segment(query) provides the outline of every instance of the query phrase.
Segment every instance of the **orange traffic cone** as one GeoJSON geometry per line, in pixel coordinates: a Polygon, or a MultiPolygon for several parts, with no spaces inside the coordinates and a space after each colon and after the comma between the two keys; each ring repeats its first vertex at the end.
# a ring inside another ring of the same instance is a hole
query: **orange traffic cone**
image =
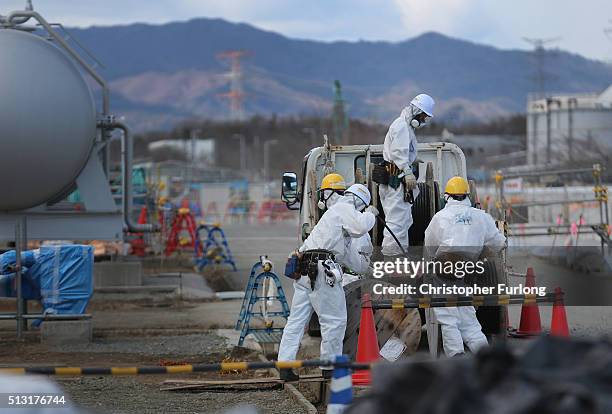
{"type": "Polygon", "coordinates": [[[138,224],[146,224],[147,222],[147,209],[144,205],[141,209],[140,214],[138,220],[138,224]]]}
{"type": "MultiPolygon", "coordinates": [[[[521,310],[520,325],[518,331],[512,336],[522,337],[540,335],[542,332],[540,316],[538,304],[534,303],[535,304],[523,304],[521,310]]],[[[535,287],[535,275],[532,267],[527,269],[526,278],[526,287],[535,287]]]]}
{"type": "MultiPolygon", "coordinates": [[[[371,298],[369,294],[363,294],[362,299],[362,305],[361,316],[358,340],[358,348],[356,358],[356,363],[370,363],[376,361],[380,358],[380,353],[373,314],[371,298]]],[[[370,374],[370,370],[359,370],[353,373],[352,378],[353,385],[369,385],[371,380],[370,374]]]]}
{"type": "Polygon", "coordinates": [[[550,334],[552,336],[565,337],[569,337],[569,331],[567,319],[564,304],[563,297],[564,293],[562,291],[559,287],[555,289],[555,300],[553,305],[551,325],[550,334]]]}

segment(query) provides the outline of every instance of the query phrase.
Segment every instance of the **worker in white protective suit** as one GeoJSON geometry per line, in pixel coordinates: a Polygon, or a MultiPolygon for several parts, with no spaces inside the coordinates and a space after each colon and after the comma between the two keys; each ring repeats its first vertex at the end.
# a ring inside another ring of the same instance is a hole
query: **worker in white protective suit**
{"type": "MultiPolygon", "coordinates": [[[[357,238],[353,237],[345,237],[345,242],[347,243],[346,250],[345,266],[353,273],[364,275],[369,272],[371,263],[371,256],[373,252],[373,247],[369,233],[366,233],[362,236],[357,238]]],[[[335,173],[330,173],[323,178],[319,191],[317,207],[323,212],[335,204],[344,193],[346,189],[345,179],[342,175],[335,173]]],[[[351,274],[344,274],[342,281],[343,286],[360,278],[351,274]]]]}
{"type": "MultiPolygon", "coordinates": [[[[384,140],[383,155],[388,174],[388,184],[379,184],[379,193],[385,216],[385,220],[390,230],[395,234],[406,252],[409,245],[409,229],[413,221],[411,210],[413,201],[418,195],[418,189],[415,175],[412,170],[412,165],[417,158],[417,142],[414,129],[424,126],[433,115],[434,101],[429,95],[421,94],[415,97],[408,106],[403,109],[399,117],[391,124],[384,140]]],[[[384,256],[396,256],[402,254],[402,250],[394,239],[389,230],[385,228],[383,235],[382,247],[381,251],[384,256]]]]}
{"type": "MultiPolygon", "coordinates": [[[[446,206],[434,215],[425,233],[425,253],[428,259],[444,262],[477,261],[487,249],[489,253],[496,254],[506,246],[506,238],[497,227],[492,217],[483,210],[472,208],[469,196],[470,191],[468,181],[461,177],[453,177],[448,182],[445,189],[446,206]]],[[[462,306],[460,307],[437,307],[433,309],[434,315],[441,328],[445,356],[451,357],[464,354],[464,342],[473,353],[488,343],[476,315],[474,306],[462,306]]],[[[438,284],[463,285],[464,272],[456,272],[432,275],[432,281],[438,284]]]]}
{"type": "MultiPolygon", "coordinates": [[[[295,360],[304,331],[313,310],[318,314],[321,330],[321,342],[320,351],[322,359],[331,359],[342,354],[343,344],[347,318],[344,292],[342,286],[342,265],[350,268],[356,264],[350,262],[355,255],[350,253],[351,245],[349,238],[360,238],[373,228],[378,212],[375,207],[369,206],[371,197],[367,188],[360,184],[355,184],[345,191],[344,196],[338,197],[336,202],[328,208],[298,251],[302,276],[294,282],[294,294],[289,317],[284,328],[278,355],[279,361],[295,360]]],[[[283,380],[290,381],[298,380],[299,376],[289,369],[282,369],[280,373],[283,380]]],[[[331,370],[323,370],[324,377],[331,377],[331,370]]]]}

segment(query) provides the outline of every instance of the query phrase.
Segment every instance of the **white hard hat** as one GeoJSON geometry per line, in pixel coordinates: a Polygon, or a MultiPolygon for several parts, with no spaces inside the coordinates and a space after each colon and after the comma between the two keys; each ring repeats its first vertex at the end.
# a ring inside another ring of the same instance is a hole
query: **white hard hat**
{"type": "Polygon", "coordinates": [[[370,205],[371,200],[371,196],[369,191],[365,185],[361,184],[352,184],[345,192],[345,196],[347,192],[353,194],[363,201],[366,206],[370,205]]]}
{"type": "Polygon", "coordinates": [[[418,94],[411,102],[411,104],[423,111],[426,114],[431,117],[433,117],[433,110],[435,103],[432,97],[426,94],[418,94]]]}

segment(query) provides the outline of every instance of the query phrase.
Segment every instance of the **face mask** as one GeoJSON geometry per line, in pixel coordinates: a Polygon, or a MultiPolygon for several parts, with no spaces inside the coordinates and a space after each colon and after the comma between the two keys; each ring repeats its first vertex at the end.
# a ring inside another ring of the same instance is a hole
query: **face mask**
{"type": "Polygon", "coordinates": [[[422,121],[417,120],[419,119],[414,118],[410,121],[410,125],[414,128],[417,129],[425,126],[430,118],[429,116],[425,116],[422,121]]]}
{"type": "Polygon", "coordinates": [[[317,203],[317,207],[321,210],[325,210],[332,206],[330,204],[329,202],[334,199],[336,199],[341,196],[340,195],[337,191],[323,190],[323,192],[318,202],[317,203]],[[326,196],[326,192],[330,193],[326,196]]]}
{"type": "Polygon", "coordinates": [[[353,204],[356,210],[361,212],[362,211],[366,208],[366,206],[364,202],[360,198],[353,194],[346,194],[347,196],[352,197],[353,204]]]}

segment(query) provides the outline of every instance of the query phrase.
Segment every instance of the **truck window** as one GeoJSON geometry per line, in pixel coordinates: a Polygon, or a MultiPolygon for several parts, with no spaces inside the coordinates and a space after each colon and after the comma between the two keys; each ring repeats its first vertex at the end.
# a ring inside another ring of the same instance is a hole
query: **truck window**
{"type": "MultiPolygon", "coordinates": [[[[358,167],[362,171],[364,175],[367,174],[366,167],[366,156],[364,155],[360,155],[355,158],[354,165],[354,171],[357,171],[358,167]]],[[[371,164],[377,164],[382,162],[383,158],[382,154],[370,154],[370,160],[371,164]]]]}

